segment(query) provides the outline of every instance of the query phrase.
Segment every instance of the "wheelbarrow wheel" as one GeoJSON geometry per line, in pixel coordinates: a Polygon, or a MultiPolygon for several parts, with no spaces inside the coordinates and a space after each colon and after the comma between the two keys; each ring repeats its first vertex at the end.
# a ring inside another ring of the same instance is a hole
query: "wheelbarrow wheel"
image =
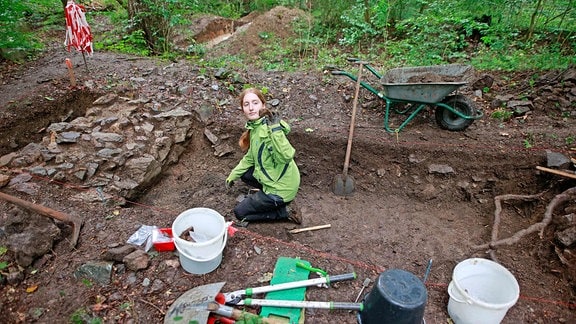
{"type": "MultiPolygon", "coordinates": [[[[435,112],[435,118],[437,123],[441,128],[452,131],[462,131],[472,124],[474,120],[473,118],[467,119],[459,116],[448,109],[437,105],[435,112]]],[[[453,95],[445,98],[442,102],[443,103],[450,106],[463,115],[473,117],[477,115],[477,112],[472,101],[463,95],[453,95]]]]}

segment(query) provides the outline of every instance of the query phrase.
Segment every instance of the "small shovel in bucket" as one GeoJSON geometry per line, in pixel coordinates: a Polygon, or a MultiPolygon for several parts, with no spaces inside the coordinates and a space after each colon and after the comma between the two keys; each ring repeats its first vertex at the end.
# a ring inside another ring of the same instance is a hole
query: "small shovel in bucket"
{"type": "Polygon", "coordinates": [[[356,61],[356,63],[359,63],[359,70],[356,82],[356,87],[354,96],[353,101],[353,106],[346,152],[345,157],[344,165],[342,174],[338,175],[334,178],[332,189],[334,194],[341,196],[345,196],[350,195],[354,192],[355,186],[353,177],[349,176],[348,173],[349,164],[352,146],[352,141],[355,123],[355,119],[357,107],[359,93],[361,81],[360,82],[361,73],[363,68],[364,62],[360,61],[356,61]]]}

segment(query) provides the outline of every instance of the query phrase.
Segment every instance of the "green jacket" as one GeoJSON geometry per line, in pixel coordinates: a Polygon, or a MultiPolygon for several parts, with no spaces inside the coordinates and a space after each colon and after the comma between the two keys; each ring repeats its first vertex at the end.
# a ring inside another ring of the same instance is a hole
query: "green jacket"
{"type": "Polygon", "coordinates": [[[287,203],[294,199],[299,188],[300,182],[300,175],[299,170],[294,160],[295,150],[287,139],[286,135],[290,132],[291,128],[286,122],[282,121],[278,124],[269,126],[264,122],[265,117],[261,119],[247,122],[245,127],[250,131],[250,146],[248,151],[228,176],[227,181],[235,181],[241,177],[250,167],[254,166],[254,177],[262,184],[264,193],[278,195],[287,203]]]}

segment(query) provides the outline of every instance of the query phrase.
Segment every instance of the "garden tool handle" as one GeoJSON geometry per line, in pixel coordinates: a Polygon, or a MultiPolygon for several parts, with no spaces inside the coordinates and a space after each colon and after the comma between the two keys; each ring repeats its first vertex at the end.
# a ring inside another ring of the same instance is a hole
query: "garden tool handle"
{"type": "Polygon", "coordinates": [[[249,288],[242,290],[235,291],[227,293],[224,293],[226,304],[239,305],[244,296],[251,296],[256,294],[289,289],[325,284],[329,284],[330,282],[334,282],[346,280],[351,280],[357,278],[356,273],[349,273],[340,275],[328,276],[305,280],[289,282],[259,287],[249,288]]]}
{"type": "Polygon", "coordinates": [[[352,273],[343,274],[337,275],[327,276],[327,282],[325,283],[330,284],[331,282],[335,282],[349,280],[353,280],[357,278],[356,272],[355,274],[354,272],[352,273]]]}
{"type": "Polygon", "coordinates": [[[367,61],[365,61],[358,59],[360,58],[347,58],[348,61],[352,63],[358,63],[364,65],[366,65],[371,64],[367,61]]]}
{"type": "Polygon", "coordinates": [[[348,171],[352,146],[352,141],[353,137],[357,106],[360,89],[361,81],[360,82],[362,69],[365,62],[359,61],[354,61],[360,65],[356,82],[355,92],[353,100],[353,106],[348,138],[344,164],[343,171],[343,175],[345,179],[348,175],[348,171]]]}
{"type": "Polygon", "coordinates": [[[314,272],[322,276],[327,276],[327,272],[324,270],[317,268],[315,268],[309,265],[302,262],[296,262],[296,266],[302,268],[311,272],[314,272]]]}
{"type": "Polygon", "coordinates": [[[306,308],[329,309],[331,310],[336,309],[341,309],[362,311],[364,307],[363,303],[340,302],[336,302],[306,301],[282,300],[262,299],[252,299],[248,298],[243,301],[240,305],[253,306],[270,306],[275,307],[298,308],[306,308]]]}

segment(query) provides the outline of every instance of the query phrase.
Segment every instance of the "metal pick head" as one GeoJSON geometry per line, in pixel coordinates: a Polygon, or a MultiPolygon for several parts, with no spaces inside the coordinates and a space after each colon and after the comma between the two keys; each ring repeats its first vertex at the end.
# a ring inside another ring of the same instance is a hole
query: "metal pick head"
{"type": "Polygon", "coordinates": [[[219,282],[196,287],[189,290],[180,296],[171,306],[167,312],[164,319],[164,324],[169,324],[190,323],[194,322],[199,323],[207,323],[210,312],[208,308],[210,302],[214,302],[217,295],[226,282],[219,282]]]}

